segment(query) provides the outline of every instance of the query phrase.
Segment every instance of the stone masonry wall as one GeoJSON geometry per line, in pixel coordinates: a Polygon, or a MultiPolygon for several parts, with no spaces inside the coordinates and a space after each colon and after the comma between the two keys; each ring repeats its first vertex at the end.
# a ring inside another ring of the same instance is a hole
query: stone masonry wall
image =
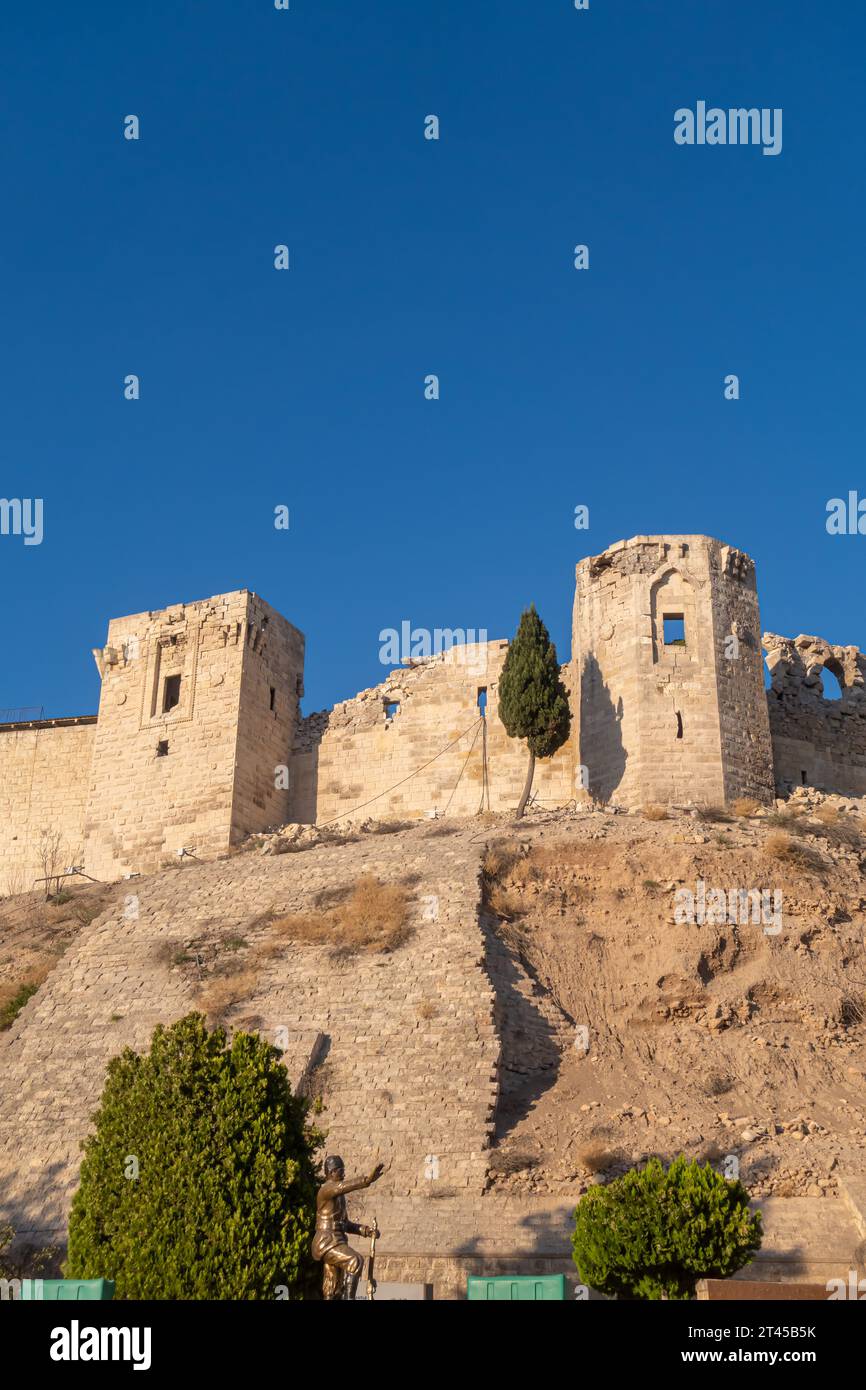
{"type": "Polygon", "coordinates": [[[85,808],[95,734],[95,719],[42,721],[30,727],[0,727],[0,894],[24,891],[32,887],[34,879],[45,874],[40,847],[58,835],[56,861],[48,869],[64,869],[74,862],[81,863],[85,808]]]}
{"type": "MultiPolygon", "coordinates": [[[[525,780],[528,758],[524,742],[509,738],[498,715],[498,684],[509,643],[501,641],[455,647],[416,666],[392,671],[385,682],[325,712],[312,715],[302,722],[294,747],[292,765],[292,820],[324,823],[348,815],[367,802],[366,816],[417,818],[434,811],[457,816],[516,808],[525,780]],[[486,716],[480,717],[479,691],[487,694],[486,716]]],[[[537,761],[533,788],[539,802],[546,806],[564,805],[575,796],[572,762],[572,739],[552,758],[537,761]]],[[[568,666],[561,670],[567,688],[571,681],[568,666]]]]}
{"type": "MultiPolygon", "coordinates": [[[[352,1213],[369,1222],[374,1215],[383,1234],[377,1244],[376,1279],[430,1284],[435,1299],[465,1299],[467,1276],[565,1273],[572,1298],[579,1280],[570,1252],[577,1195],[501,1197],[494,1192],[473,1203],[459,1199],[425,1202],[418,1198],[388,1201],[374,1188],[352,1199],[352,1213]]],[[[764,1237],[759,1254],[733,1277],[739,1280],[806,1283],[846,1277],[848,1269],[864,1269],[864,1253],[857,1221],[860,1212],[850,1201],[796,1198],[766,1198],[753,1206],[762,1212],[764,1237]]],[[[590,1300],[604,1297],[589,1290],[590,1300]]]]}
{"type": "Polygon", "coordinates": [[[626,805],[678,802],[713,804],[746,793],[772,798],[769,730],[763,718],[764,699],[759,655],[746,639],[758,627],[754,569],[748,558],[705,536],[637,537],[579,563],[576,573],[573,651],[580,732],[580,762],[587,770],[591,795],[626,805]],[[725,641],[734,623],[743,634],[736,666],[726,655],[725,641]],[[684,624],[684,640],[666,641],[666,619],[684,624]],[[750,721],[746,731],[739,727],[744,717],[750,721]]]}
{"type": "Polygon", "coordinates": [[[328,1131],[326,1149],[343,1155],[350,1169],[365,1171],[379,1157],[391,1166],[376,1190],[384,1202],[415,1196],[434,1211],[439,1197],[475,1198],[483,1188],[498,1085],[499,1043],[493,1020],[493,990],[484,969],[484,944],[478,918],[480,845],[470,832],[442,835],[425,825],[400,836],[365,836],[355,843],[273,858],[250,854],[168,870],[128,885],[135,895],[117,894],[114,908],[86,927],[0,1042],[0,1220],[8,1219],[23,1239],[61,1241],[80,1160],[79,1147],[100,1094],[107,1062],[127,1045],[143,1050],[157,1022],[168,1023],[198,1006],[200,986],[195,967],[171,964],[194,941],[244,938],[248,947],[228,951],[248,979],[244,998],[228,1015],[229,1024],[257,1030],[281,1047],[293,1082],[313,1068],[313,1094],[323,1093],[326,1107],[316,1121],[328,1131]],[[328,948],[285,944],[282,950],[258,954],[271,937],[258,919],[269,911],[310,911],[319,892],[351,885],[366,872],[410,886],[412,936],[393,953],[336,958],[328,948]]]}
{"type": "Polygon", "coordinates": [[[777,787],[781,793],[802,784],[845,795],[866,796],[866,656],[856,647],[833,646],[820,638],[803,635],[790,639],[769,633],[762,637],[772,681],[767,697],[777,787]],[[832,671],[841,686],[841,699],[826,699],[822,671],[832,671]]]}

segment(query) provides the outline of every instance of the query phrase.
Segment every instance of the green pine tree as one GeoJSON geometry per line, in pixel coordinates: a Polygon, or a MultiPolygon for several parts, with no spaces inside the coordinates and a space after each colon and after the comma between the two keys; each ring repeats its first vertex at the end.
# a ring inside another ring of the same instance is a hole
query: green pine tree
{"type": "Polygon", "coordinates": [[[108,1277],[116,1280],[118,1298],[184,1300],[301,1298],[310,1291],[314,1268],[309,1255],[314,1224],[316,1193],[314,1152],[319,1136],[307,1127],[307,1102],[293,1096],[279,1052],[257,1036],[238,1032],[227,1049],[223,1029],[208,1033],[201,1014],[191,1014],[169,1027],[156,1027],[149,1051],[141,1056],[128,1048],[110,1062],[94,1132],[84,1145],[80,1185],[72,1202],[66,1275],[72,1278],[108,1277]]]}
{"type": "Polygon", "coordinates": [[[704,1277],[728,1278],[752,1259],[762,1243],[761,1212],[751,1213],[748,1193],[740,1182],[726,1179],[712,1169],[680,1154],[666,1170],[657,1158],[604,1186],[593,1186],[577,1205],[572,1243],[573,1257],[582,1282],[608,1295],[647,1300],[694,1298],[697,1280],[704,1277]]]}
{"type": "Polygon", "coordinates": [[[499,684],[499,716],[509,736],[526,740],[529,752],[529,765],[525,784],[516,813],[518,818],[522,817],[531,790],[536,758],[547,758],[557,751],[567,739],[570,731],[570,713],[567,695],[561,680],[556,650],[533,604],[522,615],[516,636],[509,646],[499,684]]]}

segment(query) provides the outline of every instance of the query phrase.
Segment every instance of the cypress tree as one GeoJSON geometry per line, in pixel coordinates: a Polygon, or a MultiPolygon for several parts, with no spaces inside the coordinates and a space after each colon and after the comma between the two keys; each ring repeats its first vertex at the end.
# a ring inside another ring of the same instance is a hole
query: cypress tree
{"type": "Polygon", "coordinates": [[[567,695],[561,680],[556,649],[533,604],[521,616],[517,633],[508,650],[499,684],[499,715],[509,736],[527,740],[529,763],[525,784],[516,813],[521,818],[532,787],[536,758],[547,758],[557,751],[567,739],[570,731],[570,713],[567,695]]]}

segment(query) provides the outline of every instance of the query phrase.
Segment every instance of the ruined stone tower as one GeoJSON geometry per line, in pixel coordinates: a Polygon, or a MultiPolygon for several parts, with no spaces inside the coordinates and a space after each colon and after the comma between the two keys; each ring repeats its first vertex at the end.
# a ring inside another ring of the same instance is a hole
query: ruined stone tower
{"type": "Polygon", "coordinates": [[[288,819],[288,787],[276,769],[286,764],[302,692],[304,641],[302,634],[256,595],[244,590],[198,602],[111,620],[106,648],[93,652],[103,678],[83,835],[86,870],[98,878],[112,878],[125,871],[150,871],[183,847],[205,856],[225,849],[251,831],[288,819]]]}
{"type": "Polygon", "coordinates": [[[580,761],[593,797],[626,805],[679,802],[714,804],[747,794],[767,803],[774,795],[773,765],[761,653],[760,626],[754,564],[744,553],[705,536],[638,536],[577,564],[573,630],[573,660],[575,668],[575,712],[579,726],[580,761]]]}

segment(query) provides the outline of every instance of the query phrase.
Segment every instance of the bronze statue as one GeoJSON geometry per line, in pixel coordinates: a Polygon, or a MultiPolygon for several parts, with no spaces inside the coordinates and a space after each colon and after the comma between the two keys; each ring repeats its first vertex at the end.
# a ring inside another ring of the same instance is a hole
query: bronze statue
{"type": "Polygon", "coordinates": [[[363,1257],[350,1247],[346,1239],[347,1233],[373,1237],[374,1227],[356,1224],[348,1220],[345,1193],[369,1188],[384,1172],[384,1164],[378,1163],[369,1175],[348,1181],[344,1180],[344,1163],[338,1155],[328,1155],[324,1163],[325,1180],[318,1191],[316,1229],[312,1247],[313,1259],[324,1261],[323,1295],[326,1300],[355,1300],[357,1286],[363,1266],[363,1257]]]}

